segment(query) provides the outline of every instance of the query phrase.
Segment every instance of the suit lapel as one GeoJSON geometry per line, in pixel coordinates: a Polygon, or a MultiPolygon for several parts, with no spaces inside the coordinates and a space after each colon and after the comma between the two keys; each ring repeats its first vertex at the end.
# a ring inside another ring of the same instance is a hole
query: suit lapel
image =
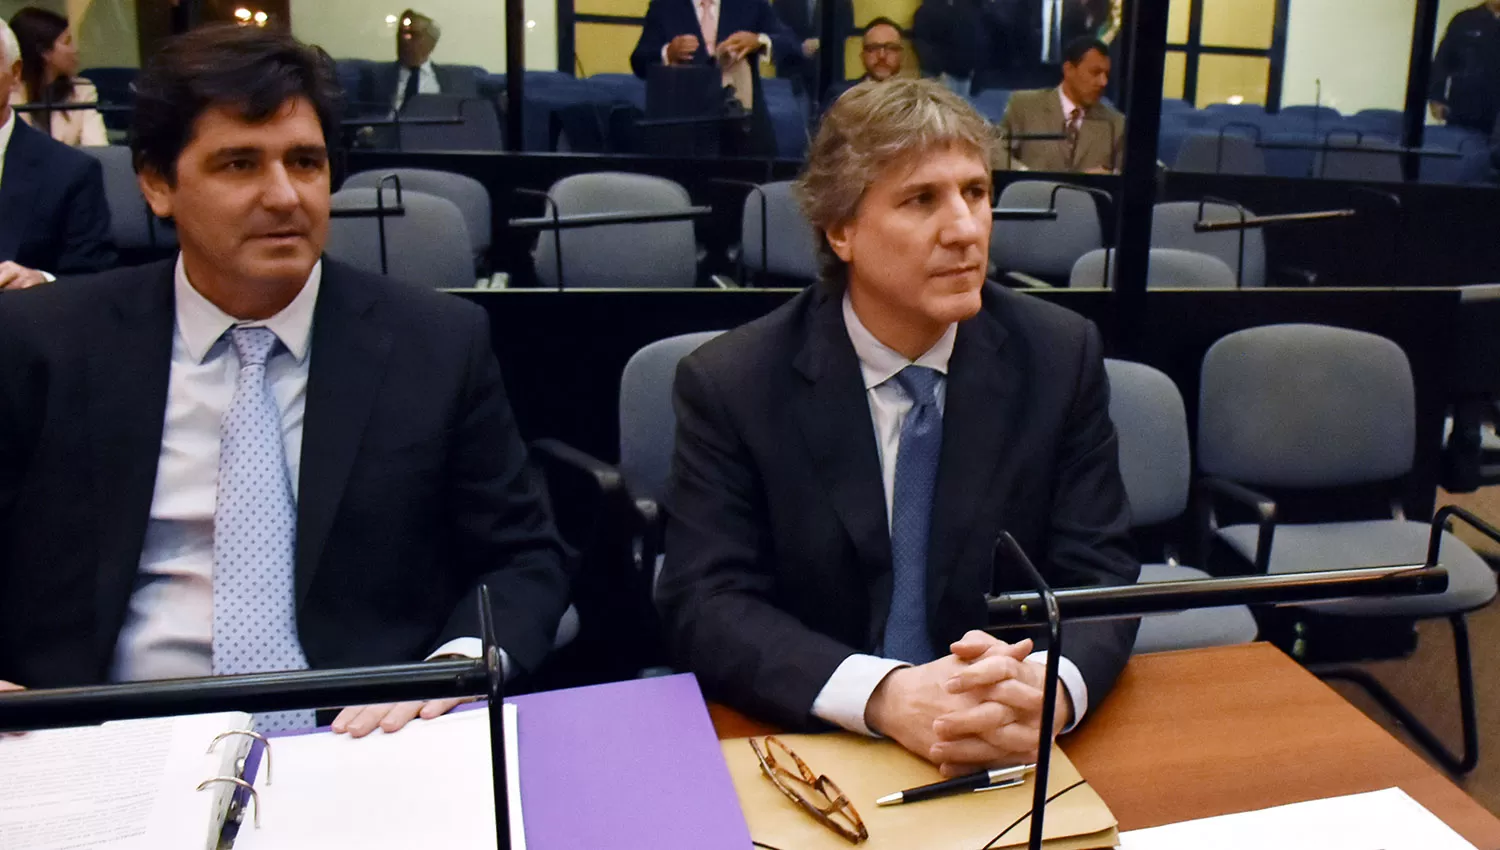
{"type": "MultiPolygon", "coordinates": [[[[1046,134],[1066,133],[1065,121],[1059,96],[1055,90],[1042,91],[1040,116],[1041,126],[1031,132],[1046,134]]],[[[1041,170],[1065,171],[1068,167],[1065,141],[1043,141],[1036,143],[1045,151],[1050,151],[1055,158],[1049,166],[1044,166],[1041,170]]]]}
{"type": "Polygon", "coordinates": [[[300,606],[305,598],[322,553],[385,370],[386,360],[392,346],[392,337],[377,319],[378,295],[353,278],[351,270],[326,260],[314,315],[299,479],[298,524],[296,560],[296,602],[300,606]]]}
{"type": "Polygon", "coordinates": [[[794,399],[795,414],[813,462],[813,466],[857,552],[859,572],[865,577],[870,596],[872,629],[882,627],[889,608],[891,550],[883,484],[870,410],[858,360],[843,324],[840,297],[821,291],[810,312],[810,334],[794,365],[806,380],[798,385],[794,399]]]}
{"type": "Polygon", "coordinates": [[[118,300],[107,310],[97,339],[91,340],[88,364],[88,428],[96,477],[99,541],[96,606],[102,657],[108,659],[123,619],[142,552],[160,455],[166,408],[175,317],[172,263],[157,263],[140,270],[132,286],[120,287],[118,300]]]}
{"type": "Polygon", "coordinates": [[[943,435],[930,529],[927,565],[929,615],[933,615],[958,567],[957,560],[976,527],[976,513],[986,503],[994,481],[994,469],[1011,441],[1011,433],[1020,412],[1015,409],[1021,377],[1017,364],[999,355],[1007,331],[987,309],[959,325],[949,369],[943,420],[943,435]]]}
{"type": "Polygon", "coordinates": [[[34,197],[43,174],[33,161],[34,150],[30,127],[17,115],[12,118],[16,123],[5,153],[3,174],[0,174],[0,222],[7,223],[0,227],[0,261],[14,260],[20,251],[22,236],[26,229],[23,223],[30,220],[34,197]]]}

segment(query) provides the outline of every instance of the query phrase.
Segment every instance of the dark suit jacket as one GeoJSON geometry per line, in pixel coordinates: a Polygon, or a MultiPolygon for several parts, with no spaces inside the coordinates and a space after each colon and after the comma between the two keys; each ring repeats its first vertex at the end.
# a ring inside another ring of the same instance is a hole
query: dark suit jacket
{"type": "MultiPolygon", "coordinates": [[[[799,42],[811,38],[823,39],[822,18],[825,0],[817,0],[815,9],[810,9],[807,0],[772,0],[772,8],[777,16],[793,33],[799,42]]],[[[853,7],[850,0],[834,0],[835,26],[833,38],[825,40],[827,49],[833,50],[836,57],[837,76],[826,85],[825,89],[844,81],[844,52],[846,40],[855,34],[853,7]]],[[[796,80],[804,92],[817,92],[818,55],[809,60],[798,62],[786,68],[777,67],[777,76],[796,80]]]]}
{"type": "MultiPolygon", "coordinates": [[[[771,314],[710,342],[680,363],[675,386],[678,431],[667,502],[666,557],[656,594],[677,660],[697,675],[707,695],[788,728],[816,727],[810,711],[815,698],[845,657],[880,646],[892,588],[890,543],[880,467],[863,377],[842,320],[841,296],[815,286],[771,314]]],[[[1140,569],[1128,545],[1128,510],[1118,469],[1116,435],[1108,416],[1108,391],[1097,330],[1091,323],[1062,308],[987,284],[982,312],[959,325],[946,391],[943,438],[928,552],[928,622],[935,647],[942,647],[985,622],[984,592],[1028,587],[1024,578],[1008,571],[992,574],[992,553],[999,531],[1009,531],[1055,586],[1133,584],[1140,569]]],[[[1064,652],[1081,670],[1093,705],[1105,696],[1128,656],[1136,629],[1134,621],[1069,624],[1064,652]]]]}
{"type": "MultiPolygon", "coordinates": [[[[710,64],[712,60],[704,44],[694,0],[651,0],[647,10],[641,36],[631,56],[631,65],[635,74],[644,79],[652,66],[662,64],[662,50],[674,38],[680,35],[693,35],[699,37],[700,45],[693,59],[694,64],[710,64]]],[[[789,68],[802,62],[801,43],[790,29],[775,14],[766,0],[721,0],[717,42],[741,30],[766,35],[771,39],[773,60],[780,67],[785,65],[789,68]]]]}
{"type": "MultiPolygon", "coordinates": [[[[1123,157],[1124,115],[1101,101],[1084,111],[1077,148],[1070,160],[1065,142],[1061,140],[1010,141],[1011,156],[1000,155],[999,168],[1020,168],[1048,172],[1082,172],[1097,168],[1118,170],[1123,157]]],[[[1002,135],[1061,134],[1065,126],[1061,100],[1057,88],[1014,92],[999,125],[1002,135]]]]}
{"type": "MultiPolygon", "coordinates": [[[[498,641],[522,670],[534,670],[548,651],[567,597],[562,548],[509,409],[484,312],[458,299],[326,262],[314,316],[302,449],[295,581],[298,630],[307,659],[314,669],[418,661],[452,637],[478,636],[478,585],[491,587],[498,641]]],[[[81,686],[106,680],[138,570],[163,432],[174,321],[173,264],[168,261],[0,297],[0,678],[31,687],[81,686]]]]}
{"type": "MultiPolygon", "coordinates": [[[[388,110],[395,100],[401,67],[399,61],[369,65],[361,79],[359,101],[365,112],[373,111],[382,113],[388,110]]],[[[479,97],[478,80],[473,68],[433,63],[433,69],[443,94],[465,97],[479,97]]]]}
{"type": "Polygon", "coordinates": [[[104,192],[102,166],[97,159],[54,140],[17,118],[5,155],[3,173],[0,177],[0,261],[13,261],[26,267],[56,274],[76,274],[106,270],[118,260],[110,235],[110,213],[104,192]]]}

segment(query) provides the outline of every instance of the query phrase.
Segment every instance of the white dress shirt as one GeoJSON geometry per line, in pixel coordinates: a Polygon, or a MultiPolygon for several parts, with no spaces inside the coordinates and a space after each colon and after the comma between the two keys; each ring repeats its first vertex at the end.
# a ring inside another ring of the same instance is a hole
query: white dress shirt
{"type": "Polygon", "coordinates": [[[3,124],[0,124],[0,181],[3,181],[4,162],[10,140],[13,134],[17,114],[13,109],[8,111],[8,116],[3,124]]]}
{"type": "MultiPolygon", "coordinates": [[[[441,94],[442,90],[432,62],[430,59],[417,68],[419,75],[418,94],[441,94]]],[[[402,66],[399,70],[396,89],[393,96],[393,106],[394,110],[400,110],[404,104],[406,87],[413,69],[402,66]]]]}
{"type": "MultiPolygon", "coordinates": [[[[860,363],[876,438],[889,525],[892,511],[895,475],[902,423],[914,404],[894,378],[902,369],[913,364],[933,369],[945,376],[938,386],[937,401],[940,412],[945,408],[947,371],[956,339],[957,323],[951,325],[935,345],[913,362],[882,343],[861,323],[847,294],[843,298],[843,321],[860,363]]],[[[865,710],[876,687],[893,670],[908,665],[901,661],[856,653],[843,661],[816,697],[812,709],[814,716],[858,734],[874,735],[865,722],[865,710]]],[[[1072,701],[1073,718],[1070,728],[1081,720],[1088,707],[1087,688],[1077,667],[1065,656],[1059,662],[1060,676],[1072,701]]],[[[1034,652],[1025,660],[1045,665],[1047,656],[1044,652],[1034,652]]]]}
{"type": "MultiPolygon", "coordinates": [[[[238,356],[226,333],[235,326],[262,326],[271,330],[280,342],[266,361],[266,380],[282,418],[283,439],[293,498],[297,498],[313,316],[321,281],[321,263],[315,264],[303,289],[283,310],[265,321],[241,322],[226,314],[192,287],[179,254],[174,278],[175,318],[163,436],[141,561],[111,670],[112,682],[208,676],[212,674],[213,576],[214,559],[213,528],[216,504],[222,419],[231,402],[239,375],[238,356]]],[[[480,656],[479,638],[459,638],[433,653],[480,656]]]]}

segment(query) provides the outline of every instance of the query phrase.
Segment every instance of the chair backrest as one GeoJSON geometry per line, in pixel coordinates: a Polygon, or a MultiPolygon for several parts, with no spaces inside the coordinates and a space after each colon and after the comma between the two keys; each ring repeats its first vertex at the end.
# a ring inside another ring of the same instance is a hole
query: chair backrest
{"type": "Polygon", "coordinates": [[[1089,251],[1103,247],[1101,224],[1095,198],[1091,195],[1052,181],[1021,180],[1007,185],[1000,195],[996,205],[1003,208],[1048,208],[1055,186],[1064,186],[1056,194],[1057,220],[1034,222],[998,221],[993,224],[989,256],[1001,272],[1014,271],[1062,279],[1067,277],[1078,258],[1089,251]]]}
{"type": "Polygon", "coordinates": [[[809,282],[816,281],[818,274],[816,236],[811,225],[804,216],[792,192],[792,183],[786,180],[762,185],[759,190],[747,193],[743,209],[741,249],[744,253],[746,273],[754,275],[763,271],[803,279],[809,282]],[[765,210],[765,260],[762,259],[762,228],[761,213],[763,205],[765,210]]]}
{"type": "MultiPolygon", "coordinates": [[[[468,236],[462,213],[454,203],[446,199],[410,189],[402,189],[401,198],[404,214],[384,217],[387,267],[385,275],[415,284],[437,288],[472,288],[476,281],[468,236]]],[[[329,257],[376,274],[382,274],[380,247],[380,219],[371,217],[332,217],[325,252],[329,257]]],[[[346,188],[332,195],[332,210],[372,210],[377,208],[377,188],[346,188]]],[[[382,193],[385,207],[395,206],[396,192],[388,188],[382,193]]]]}
{"type": "Polygon", "coordinates": [[[492,217],[490,196],[483,184],[469,176],[436,170],[416,168],[393,168],[365,171],[350,175],[341,188],[376,188],[386,175],[394,174],[398,176],[402,187],[449,200],[457,206],[463,215],[473,255],[476,260],[488,253],[492,239],[492,217]]]}
{"type": "Polygon", "coordinates": [[[1174,170],[1213,173],[1251,175],[1266,175],[1266,161],[1264,155],[1254,139],[1230,132],[1198,132],[1186,136],[1178,149],[1173,166],[1174,170]]]}
{"type": "MultiPolygon", "coordinates": [[[[1199,233],[1193,228],[1199,219],[1199,203],[1191,201],[1157,203],[1153,213],[1152,248],[1175,248],[1203,253],[1217,257],[1232,269],[1240,269],[1240,232],[1199,233]]],[[[1244,231],[1244,257],[1241,284],[1244,288],[1265,286],[1266,254],[1263,232],[1259,230],[1244,231]]],[[[1240,220],[1240,212],[1233,206],[1207,202],[1201,211],[1205,221],[1240,220]]]]}
{"type": "Polygon", "coordinates": [[[1109,414],[1118,436],[1120,470],[1131,511],[1132,527],[1156,524],[1179,517],[1187,509],[1191,469],[1188,428],[1184,402],[1178,389],[1169,377],[1155,368],[1140,363],[1107,359],[1104,362],[1109,382],[1109,414]]]}
{"type": "Polygon", "coordinates": [[[419,94],[406,103],[401,112],[401,118],[458,118],[459,124],[401,125],[397,127],[401,151],[480,151],[493,152],[503,149],[503,138],[496,106],[490,101],[478,98],[438,94],[419,94]]]}
{"type": "Polygon", "coordinates": [[[620,470],[633,495],[638,498],[649,498],[658,502],[664,497],[674,448],[676,419],[672,403],[674,381],[678,363],[704,343],[719,335],[723,331],[710,331],[679,335],[651,343],[637,351],[628,361],[621,378],[619,405],[620,470]]]}
{"type": "MultiPolygon", "coordinates": [[[[698,273],[693,221],[669,222],[613,225],[541,232],[534,256],[538,280],[550,288],[559,285],[554,247],[560,235],[564,283],[567,288],[694,287],[698,273]]],[[[597,172],[569,176],[552,185],[549,191],[561,215],[613,212],[646,212],[680,210],[691,206],[691,197],[679,183],[660,177],[620,172],[597,172]]]]}
{"type": "MultiPolygon", "coordinates": [[[[1147,286],[1153,289],[1183,289],[1236,288],[1235,271],[1217,257],[1194,251],[1152,248],[1150,252],[1147,286]]],[[[1085,254],[1074,266],[1069,281],[1070,288],[1113,288],[1117,276],[1116,259],[1112,249],[1099,249],[1085,254]],[[1104,269],[1107,254],[1110,262],[1109,281],[1105,287],[1104,269]]]]}
{"type": "Polygon", "coordinates": [[[996,124],[1003,118],[1012,94],[1011,90],[991,88],[972,95],[970,99],[976,110],[987,119],[996,124]]]}
{"type": "Polygon", "coordinates": [[[80,149],[101,161],[105,195],[111,218],[111,237],[117,248],[124,251],[174,248],[177,244],[176,229],[157,219],[148,206],[142,193],[133,167],[131,150],[125,146],[81,147],[80,149]]]}
{"type": "Polygon", "coordinates": [[[1315,119],[1321,124],[1325,124],[1339,121],[1343,116],[1337,109],[1329,106],[1313,105],[1292,105],[1281,107],[1279,115],[1285,118],[1305,118],[1310,120],[1315,119]]]}
{"type": "MultiPolygon", "coordinates": [[[[1357,146],[1359,151],[1345,148],[1318,151],[1313,170],[1318,177],[1324,179],[1391,182],[1403,181],[1401,154],[1390,145],[1377,142],[1363,142],[1357,146]]],[[[1335,138],[1330,141],[1330,145],[1352,145],[1349,141],[1335,138]]]]}
{"type": "Polygon", "coordinates": [[[1323,325],[1285,324],[1246,329],[1223,337],[1209,349],[1202,363],[1198,434],[1198,463],[1204,473],[1252,484],[1274,487],[1327,487],[1388,481],[1406,474],[1413,465],[1416,425],[1414,384],[1407,356],[1394,342],[1375,334],[1323,325]]]}

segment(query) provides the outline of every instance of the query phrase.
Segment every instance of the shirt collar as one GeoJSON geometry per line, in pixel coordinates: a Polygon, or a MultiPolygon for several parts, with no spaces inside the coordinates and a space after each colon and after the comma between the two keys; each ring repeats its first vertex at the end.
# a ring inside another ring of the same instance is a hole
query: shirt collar
{"type": "Polygon", "coordinates": [[[1057,90],[1060,100],[1062,108],[1064,121],[1068,121],[1073,111],[1078,106],[1068,96],[1061,86],[1057,90]]]}
{"type": "Polygon", "coordinates": [[[929,350],[913,361],[878,340],[862,323],[853,308],[847,291],[841,301],[845,326],[857,355],[867,390],[884,384],[909,365],[917,365],[933,369],[946,376],[956,337],[957,323],[950,324],[942,336],[929,350]]]}
{"type": "Polygon", "coordinates": [[[304,286],[298,294],[283,310],[266,320],[242,321],[226,314],[194,288],[188,280],[183,260],[180,253],[175,267],[174,285],[176,301],[176,325],[195,363],[203,363],[214,344],[233,326],[268,327],[300,364],[308,352],[314,310],[321,281],[321,260],[314,265],[304,286]]]}
{"type": "Polygon", "coordinates": [[[4,124],[0,124],[0,160],[2,160],[7,150],[14,131],[15,124],[18,119],[16,111],[11,109],[8,117],[4,124]]]}

